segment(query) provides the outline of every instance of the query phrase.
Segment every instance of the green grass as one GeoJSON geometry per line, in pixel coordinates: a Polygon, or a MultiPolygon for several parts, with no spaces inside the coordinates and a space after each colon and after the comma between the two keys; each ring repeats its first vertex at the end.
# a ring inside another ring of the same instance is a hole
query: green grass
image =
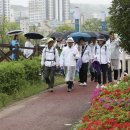
{"type": "MultiPolygon", "coordinates": [[[[26,84],[25,86],[21,86],[21,89],[19,91],[12,95],[8,95],[6,94],[0,93],[0,109],[4,108],[2,107],[8,107],[6,106],[10,105],[15,102],[23,99],[34,95],[46,90],[47,86],[47,84],[41,80],[42,81],[36,81],[31,83],[27,82],[24,84],[26,84]]],[[[55,86],[62,84],[66,83],[65,82],[63,77],[61,76],[59,76],[55,78],[55,86]]]]}

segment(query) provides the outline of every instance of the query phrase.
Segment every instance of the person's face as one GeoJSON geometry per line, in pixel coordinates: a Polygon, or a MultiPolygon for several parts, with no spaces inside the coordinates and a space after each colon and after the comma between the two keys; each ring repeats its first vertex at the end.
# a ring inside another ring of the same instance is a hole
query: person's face
{"type": "Polygon", "coordinates": [[[104,40],[99,40],[98,43],[99,45],[103,45],[104,40]]]}
{"type": "Polygon", "coordinates": [[[82,45],[86,44],[85,43],[85,41],[81,40],[80,40],[79,44],[82,45]]]}
{"type": "Polygon", "coordinates": [[[16,40],[20,39],[19,38],[18,34],[16,37],[16,40]]]}
{"type": "Polygon", "coordinates": [[[67,43],[70,48],[73,46],[73,42],[69,42],[67,43]]]}
{"type": "Polygon", "coordinates": [[[51,48],[53,46],[54,42],[55,41],[50,41],[48,44],[48,48],[51,48]]]}
{"type": "Polygon", "coordinates": [[[115,39],[115,36],[113,32],[111,35],[110,33],[110,39],[113,40],[115,39]]]}
{"type": "Polygon", "coordinates": [[[96,39],[92,39],[92,43],[95,44],[96,43],[96,39]]]}

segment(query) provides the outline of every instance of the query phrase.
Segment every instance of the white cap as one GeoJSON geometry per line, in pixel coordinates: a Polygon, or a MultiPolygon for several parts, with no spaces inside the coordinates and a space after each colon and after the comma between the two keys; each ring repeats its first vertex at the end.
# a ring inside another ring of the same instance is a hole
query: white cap
{"type": "Polygon", "coordinates": [[[47,43],[53,42],[55,41],[51,38],[50,37],[47,41],[47,43]]]}
{"type": "Polygon", "coordinates": [[[71,37],[69,38],[68,38],[66,42],[69,43],[69,42],[73,42],[74,44],[74,41],[72,37],[71,37]]]}

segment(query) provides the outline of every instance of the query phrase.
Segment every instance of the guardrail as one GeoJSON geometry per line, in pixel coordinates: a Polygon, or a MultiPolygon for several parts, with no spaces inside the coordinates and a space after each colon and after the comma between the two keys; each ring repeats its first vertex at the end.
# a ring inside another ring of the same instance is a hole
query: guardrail
{"type": "Polygon", "coordinates": [[[13,48],[15,48],[15,52],[12,51],[11,47],[9,44],[0,44],[0,62],[5,61],[3,60],[9,61],[13,60],[11,58],[12,53],[15,53],[16,55],[16,60],[20,59],[19,58],[19,56],[21,56],[25,58],[26,59],[30,58],[31,57],[36,55],[40,55],[41,54],[44,47],[42,47],[38,45],[34,46],[33,48],[31,47],[18,46],[18,45],[14,47],[12,47],[13,48]],[[32,55],[31,55],[27,58],[25,57],[22,50],[24,50],[25,49],[32,49],[33,51],[32,55]]]}

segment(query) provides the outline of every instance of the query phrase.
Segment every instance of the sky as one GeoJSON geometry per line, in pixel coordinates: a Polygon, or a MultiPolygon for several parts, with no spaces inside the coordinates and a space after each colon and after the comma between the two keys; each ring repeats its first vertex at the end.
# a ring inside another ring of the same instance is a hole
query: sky
{"type": "MultiPolygon", "coordinates": [[[[70,0],[71,3],[84,3],[97,4],[110,4],[112,0],[70,0]]],[[[28,6],[28,1],[30,0],[10,0],[11,4],[15,5],[19,5],[28,6]]]]}

